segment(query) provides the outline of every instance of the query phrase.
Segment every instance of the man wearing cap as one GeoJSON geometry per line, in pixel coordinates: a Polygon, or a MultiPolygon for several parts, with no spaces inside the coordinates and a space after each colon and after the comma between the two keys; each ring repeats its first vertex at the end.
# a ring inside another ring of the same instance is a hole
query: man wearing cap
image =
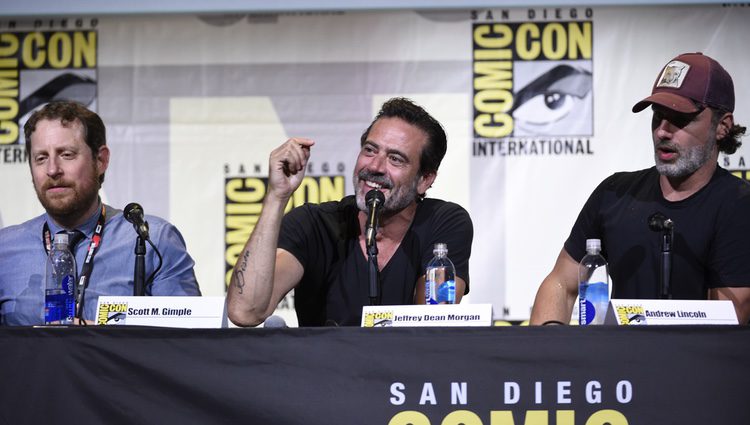
{"type": "Polygon", "coordinates": [[[568,323],[578,291],[578,263],[585,254],[586,239],[602,239],[602,253],[608,261],[613,284],[611,297],[627,299],[660,299],[660,278],[662,247],[662,232],[649,230],[648,219],[658,212],[674,223],[672,244],[671,295],[672,299],[732,299],[740,324],[747,323],[750,318],[750,234],[750,185],[717,165],[719,151],[730,155],[738,149],[745,128],[734,123],[734,89],[731,77],[717,61],[701,53],[681,54],[665,65],[658,76],[651,95],[633,106],[633,112],[639,112],[650,106],[653,112],[652,133],[656,166],[644,170],[617,173],[607,178],[595,189],[580,213],[551,273],[543,281],[536,296],[531,316],[531,324],[568,323]]]}

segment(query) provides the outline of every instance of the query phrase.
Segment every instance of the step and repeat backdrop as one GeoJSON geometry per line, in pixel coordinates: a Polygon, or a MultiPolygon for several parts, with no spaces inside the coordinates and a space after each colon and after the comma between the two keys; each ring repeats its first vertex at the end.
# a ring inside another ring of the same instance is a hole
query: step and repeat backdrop
{"type": "MultiPolygon", "coordinates": [[[[133,201],[141,203],[147,213],[170,219],[181,231],[196,262],[196,272],[204,295],[223,295],[231,268],[258,218],[265,193],[268,153],[291,136],[309,137],[316,141],[305,181],[288,206],[335,200],[353,192],[352,173],[361,135],[384,100],[394,96],[410,97],[440,120],[449,135],[448,152],[428,196],[456,201],[471,213],[475,229],[468,302],[493,303],[495,319],[526,320],[538,285],[550,270],[579,210],[598,181],[615,172],[653,166],[649,112],[632,114],[631,105],[646,96],[663,64],[681,52],[701,51],[717,59],[734,77],[737,96],[736,122],[746,125],[750,120],[747,42],[750,38],[750,6],[716,5],[698,6],[521,8],[435,12],[343,12],[213,15],[106,16],[0,19],[0,227],[17,224],[43,213],[32,187],[24,146],[23,124],[34,109],[55,98],[75,99],[101,114],[107,126],[112,157],[101,197],[118,209],[133,201]]],[[[746,179],[750,149],[744,145],[734,156],[720,156],[719,164],[746,179]]],[[[280,306],[280,313],[292,318],[293,293],[280,306]]]]}

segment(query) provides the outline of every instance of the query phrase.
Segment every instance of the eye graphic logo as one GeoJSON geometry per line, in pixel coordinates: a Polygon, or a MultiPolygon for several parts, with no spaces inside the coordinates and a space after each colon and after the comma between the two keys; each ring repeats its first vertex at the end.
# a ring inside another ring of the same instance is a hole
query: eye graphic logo
{"type": "Polygon", "coordinates": [[[513,136],[549,136],[572,135],[592,135],[592,73],[584,65],[558,64],[554,62],[517,63],[517,76],[536,75],[535,79],[525,84],[514,96],[515,102],[511,112],[515,125],[513,136]]]}

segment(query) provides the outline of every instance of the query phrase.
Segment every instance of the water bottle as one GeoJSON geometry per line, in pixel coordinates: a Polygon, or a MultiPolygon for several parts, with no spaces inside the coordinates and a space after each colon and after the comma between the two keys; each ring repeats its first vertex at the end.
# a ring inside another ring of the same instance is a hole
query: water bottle
{"type": "Polygon", "coordinates": [[[44,320],[45,324],[73,324],[75,314],[76,266],[75,259],[68,247],[68,235],[64,233],[55,235],[53,244],[47,259],[46,267],[44,320]]]}
{"type": "Polygon", "coordinates": [[[600,254],[601,250],[601,241],[598,239],[586,239],[586,248],[587,254],[584,256],[579,265],[579,301],[578,305],[580,325],[596,325],[603,324],[609,300],[609,281],[608,266],[604,257],[600,254]]]}
{"type": "Polygon", "coordinates": [[[426,304],[454,304],[456,299],[455,274],[455,268],[451,260],[447,257],[448,249],[446,243],[435,243],[433,250],[434,256],[426,266],[425,298],[426,304]]]}

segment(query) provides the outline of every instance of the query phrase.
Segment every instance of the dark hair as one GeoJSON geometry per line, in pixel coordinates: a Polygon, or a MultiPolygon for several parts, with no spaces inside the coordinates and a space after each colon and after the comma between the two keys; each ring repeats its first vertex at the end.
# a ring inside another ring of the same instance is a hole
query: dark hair
{"type": "Polygon", "coordinates": [[[397,97],[389,100],[383,104],[380,110],[370,125],[361,136],[361,146],[366,142],[372,127],[380,118],[398,118],[418,128],[426,133],[427,137],[427,143],[421,153],[419,174],[422,175],[432,172],[436,173],[445,154],[447,149],[447,140],[445,132],[440,123],[421,107],[409,99],[397,97]]]}
{"type": "MultiPolygon", "coordinates": [[[[733,125],[729,130],[726,136],[717,141],[718,151],[728,154],[733,154],[742,144],[740,138],[746,133],[746,127],[734,123],[733,125]]],[[[710,108],[712,113],[712,119],[711,124],[713,128],[717,127],[721,119],[727,112],[719,109],[710,108]]]]}
{"type": "MultiPolygon", "coordinates": [[[[55,101],[49,103],[40,109],[34,112],[24,125],[25,142],[27,155],[31,162],[31,136],[36,131],[36,127],[39,121],[44,120],[59,120],[64,127],[69,127],[72,123],[77,122],[81,124],[84,141],[88,145],[92,152],[92,156],[96,158],[99,149],[106,144],[106,132],[104,124],[102,120],[95,112],[91,111],[82,105],[72,101],[55,101]]],[[[101,184],[104,180],[104,173],[99,180],[101,184]]]]}

